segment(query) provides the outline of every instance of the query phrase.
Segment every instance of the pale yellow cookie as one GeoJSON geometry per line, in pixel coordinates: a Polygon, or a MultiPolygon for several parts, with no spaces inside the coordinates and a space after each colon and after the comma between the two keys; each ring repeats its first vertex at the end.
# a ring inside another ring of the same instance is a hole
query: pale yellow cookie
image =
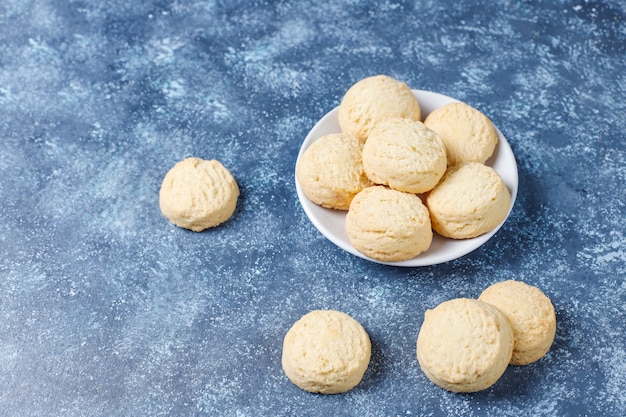
{"type": "Polygon", "coordinates": [[[465,298],[458,298],[439,304],[436,308],[426,311],[423,323],[418,334],[416,349],[418,362],[425,375],[436,385],[453,392],[476,392],[490,387],[503,375],[511,358],[514,340],[511,326],[499,310],[490,304],[465,298]]]}
{"type": "Polygon", "coordinates": [[[439,184],[429,193],[426,199],[426,203],[430,213],[433,229],[442,236],[457,239],[472,238],[486,233],[494,229],[506,219],[509,211],[511,200],[510,192],[499,175],[493,168],[473,161],[459,166],[449,167],[439,184]]]}
{"type": "Polygon", "coordinates": [[[205,160],[197,158],[187,158],[174,165],[165,176],[161,186],[159,203],[162,214],[175,225],[198,232],[210,227],[216,226],[226,221],[235,211],[239,190],[238,184],[230,172],[217,160],[205,160]]]}
{"type": "Polygon", "coordinates": [[[549,298],[538,288],[519,281],[509,280],[490,285],[480,296],[479,300],[493,305],[501,311],[510,323],[513,329],[515,341],[511,362],[514,365],[525,365],[537,361],[548,352],[554,340],[556,331],[556,317],[554,308],[549,298]]]}
{"type": "Polygon", "coordinates": [[[485,163],[494,151],[499,138],[491,121],[482,112],[467,104],[458,102],[454,102],[439,108],[429,114],[424,121],[425,125],[438,133],[446,146],[448,161],[448,165],[456,165],[467,162],[476,162],[485,163]]]}
{"type": "Polygon", "coordinates": [[[371,343],[368,335],[363,326],[350,316],[342,312],[331,310],[315,310],[305,315],[294,324],[287,333],[284,339],[282,357],[282,367],[288,378],[301,389],[315,393],[330,394],[346,392],[359,384],[369,364],[371,353],[371,343]]]}
{"type": "Polygon", "coordinates": [[[342,210],[348,210],[350,203],[355,195],[363,189],[371,185],[363,169],[362,160],[362,152],[363,144],[353,135],[341,134],[331,134],[321,137],[311,144],[303,153],[296,168],[296,177],[306,196],[314,203],[324,207],[342,210]]]}
{"type": "Polygon", "coordinates": [[[417,195],[398,191],[382,186],[374,186],[365,189],[355,196],[346,215],[345,224],[347,234],[350,242],[354,248],[368,257],[385,262],[391,262],[407,260],[412,258],[427,250],[431,245],[433,234],[427,209],[417,195]]]}
{"type": "Polygon", "coordinates": [[[364,169],[369,179],[375,183],[385,185],[397,190],[417,194],[429,191],[437,184],[447,169],[447,162],[445,146],[436,132],[429,129],[421,122],[409,119],[393,118],[379,123],[371,132],[364,146],[362,156],[364,169]]]}
{"type": "Polygon", "coordinates": [[[387,75],[377,75],[360,80],[349,88],[342,99],[338,111],[338,120],[342,131],[358,137],[361,141],[365,141],[374,127],[380,122],[392,118],[400,117],[419,121],[421,117],[421,110],[417,99],[407,85],[387,75]]]}

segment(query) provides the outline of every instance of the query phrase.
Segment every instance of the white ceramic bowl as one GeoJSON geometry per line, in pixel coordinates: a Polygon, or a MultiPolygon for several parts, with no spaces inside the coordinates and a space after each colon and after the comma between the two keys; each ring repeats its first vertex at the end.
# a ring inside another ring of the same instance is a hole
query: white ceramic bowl
{"type": "MultiPolygon", "coordinates": [[[[465,255],[478,248],[486,242],[497,232],[504,222],[488,233],[472,239],[457,240],[446,238],[434,233],[432,244],[428,250],[409,260],[398,262],[383,262],[370,258],[359,252],[351,245],[345,229],[345,220],[346,212],[324,208],[308,200],[296,178],[296,189],[299,200],[305,212],[315,227],[329,240],[346,251],[361,258],[382,264],[407,267],[429,266],[450,261],[465,255]]],[[[511,193],[511,204],[507,217],[510,213],[515,202],[518,188],[518,172],[515,158],[510,146],[500,130],[496,127],[499,141],[493,154],[486,164],[494,168],[502,178],[511,193]]],[[[324,116],[312,129],[306,137],[300,149],[296,164],[298,163],[304,151],[317,139],[325,135],[340,132],[337,114],[339,108],[335,108],[324,116]]],[[[412,90],[419,101],[423,119],[435,109],[459,100],[437,93],[420,90],[412,90]]]]}

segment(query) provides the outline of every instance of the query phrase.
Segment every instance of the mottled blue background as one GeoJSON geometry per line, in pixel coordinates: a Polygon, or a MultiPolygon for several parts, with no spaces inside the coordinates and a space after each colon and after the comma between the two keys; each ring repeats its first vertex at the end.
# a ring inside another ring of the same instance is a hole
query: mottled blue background
{"type": "Polygon", "coordinates": [[[622,0],[524,1],[310,1],[110,0],[2,0],[0,18],[0,416],[447,416],[622,416],[626,407],[626,226],[626,4],[622,0]],[[336,248],[310,224],[296,197],[293,169],[300,144],[318,119],[337,105],[346,89],[361,78],[381,73],[391,75],[418,89],[435,91],[463,100],[485,112],[508,138],[517,158],[520,181],[519,196],[509,221],[485,246],[458,260],[426,268],[394,268],[365,261],[336,248]],[[454,297],[475,297],[492,282],[513,278],[538,286],[554,301],[558,322],[556,339],[550,354],[530,366],[509,368],[502,379],[487,391],[465,395],[444,392],[426,379],[415,359],[415,341],[425,310],[454,297]],[[362,322],[373,342],[373,358],[362,383],[348,394],[329,396],[308,394],[290,383],[279,366],[283,335],[300,316],[315,308],[338,308],[362,322]],[[217,228],[196,234],[171,225],[158,210],[158,189],[168,168],[186,156],[219,159],[235,175],[242,192],[234,218],[217,228]]]}

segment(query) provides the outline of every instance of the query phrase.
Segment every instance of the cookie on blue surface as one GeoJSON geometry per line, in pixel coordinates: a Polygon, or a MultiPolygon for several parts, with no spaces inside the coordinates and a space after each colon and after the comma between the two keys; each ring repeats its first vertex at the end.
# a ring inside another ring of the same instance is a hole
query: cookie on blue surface
{"type": "Polygon", "coordinates": [[[525,365],[536,361],[543,357],[549,350],[554,340],[556,331],[556,316],[554,308],[549,298],[538,288],[520,281],[509,280],[493,284],[483,291],[478,299],[495,306],[500,310],[511,324],[514,334],[515,342],[511,361],[511,365],[525,365]]]}
{"type": "Polygon", "coordinates": [[[237,183],[232,174],[218,160],[205,160],[198,158],[187,158],[175,164],[168,172],[163,179],[160,191],[159,202],[162,214],[174,224],[180,227],[199,232],[205,229],[219,225],[231,217],[235,210],[240,191],[237,183]]]}
{"type": "Polygon", "coordinates": [[[314,310],[303,316],[289,329],[283,341],[282,366],[286,375],[295,385],[304,390],[315,393],[330,394],[346,392],[358,385],[368,367],[371,355],[371,344],[369,336],[361,324],[347,314],[336,310],[314,310]]]}
{"type": "Polygon", "coordinates": [[[424,321],[419,331],[416,348],[418,362],[425,375],[436,385],[453,392],[475,392],[489,388],[503,375],[510,361],[513,349],[514,337],[512,327],[502,313],[493,305],[476,300],[464,298],[457,298],[442,303],[425,313],[424,321]]]}

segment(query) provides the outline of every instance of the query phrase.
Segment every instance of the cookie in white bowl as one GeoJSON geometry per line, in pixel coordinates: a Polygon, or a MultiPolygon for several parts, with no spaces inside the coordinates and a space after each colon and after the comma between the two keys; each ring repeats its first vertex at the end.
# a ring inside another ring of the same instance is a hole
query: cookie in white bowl
{"type": "Polygon", "coordinates": [[[348,210],[350,204],[355,195],[363,189],[371,185],[370,181],[364,171],[362,161],[362,155],[363,143],[354,136],[341,133],[336,133],[323,136],[312,143],[302,154],[296,166],[296,177],[304,193],[312,202],[323,207],[340,210],[348,210]]]}
{"type": "Polygon", "coordinates": [[[471,162],[449,168],[437,186],[429,192],[426,198],[426,204],[430,213],[433,228],[439,235],[454,239],[466,239],[480,236],[491,231],[501,224],[507,217],[511,204],[511,194],[500,175],[492,167],[476,162],[471,162]]]}
{"type": "Polygon", "coordinates": [[[363,148],[362,159],[365,172],[370,180],[377,184],[386,185],[395,190],[418,194],[427,192],[434,188],[444,174],[447,168],[447,160],[445,146],[437,133],[426,127],[422,122],[403,118],[394,118],[379,123],[371,132],[363,148]]]}
{"type": "Polygon", "coordinates": [[[351,204],[345,219],[345,227],[350,243],[356,250],[370,258],[386,262],[401,261],[410,259],[428,250],[432,242],[433,236],[428,210],[417,195],[394,190],[387,187],[378,185],[367,188],[356,195],[351,204]]]}
{"type": "Polygon", "coordinates": [[[421,120],[421,109],[417,99],[408,85],[387,75],[376,75],[359,80],[348,89],[341,100],[338,111],[338,122],[342,132],[354,135],[362,141],[366,141],[372,129],[382,121],[397,117],[421,120]]]}
{"type": "Polygon", "coordinates": [[[448,165],[452,166],[468,162],[474,162],[485,163],[489,157],[493,154],[498,142],[498,135],[494,126],[489,118],[477,109],[465,103],[459,102],[453,102],[436,109],[429,114],[424,121],[425,125],[439,134],[446,147],[448,159],[448,165]]]}

